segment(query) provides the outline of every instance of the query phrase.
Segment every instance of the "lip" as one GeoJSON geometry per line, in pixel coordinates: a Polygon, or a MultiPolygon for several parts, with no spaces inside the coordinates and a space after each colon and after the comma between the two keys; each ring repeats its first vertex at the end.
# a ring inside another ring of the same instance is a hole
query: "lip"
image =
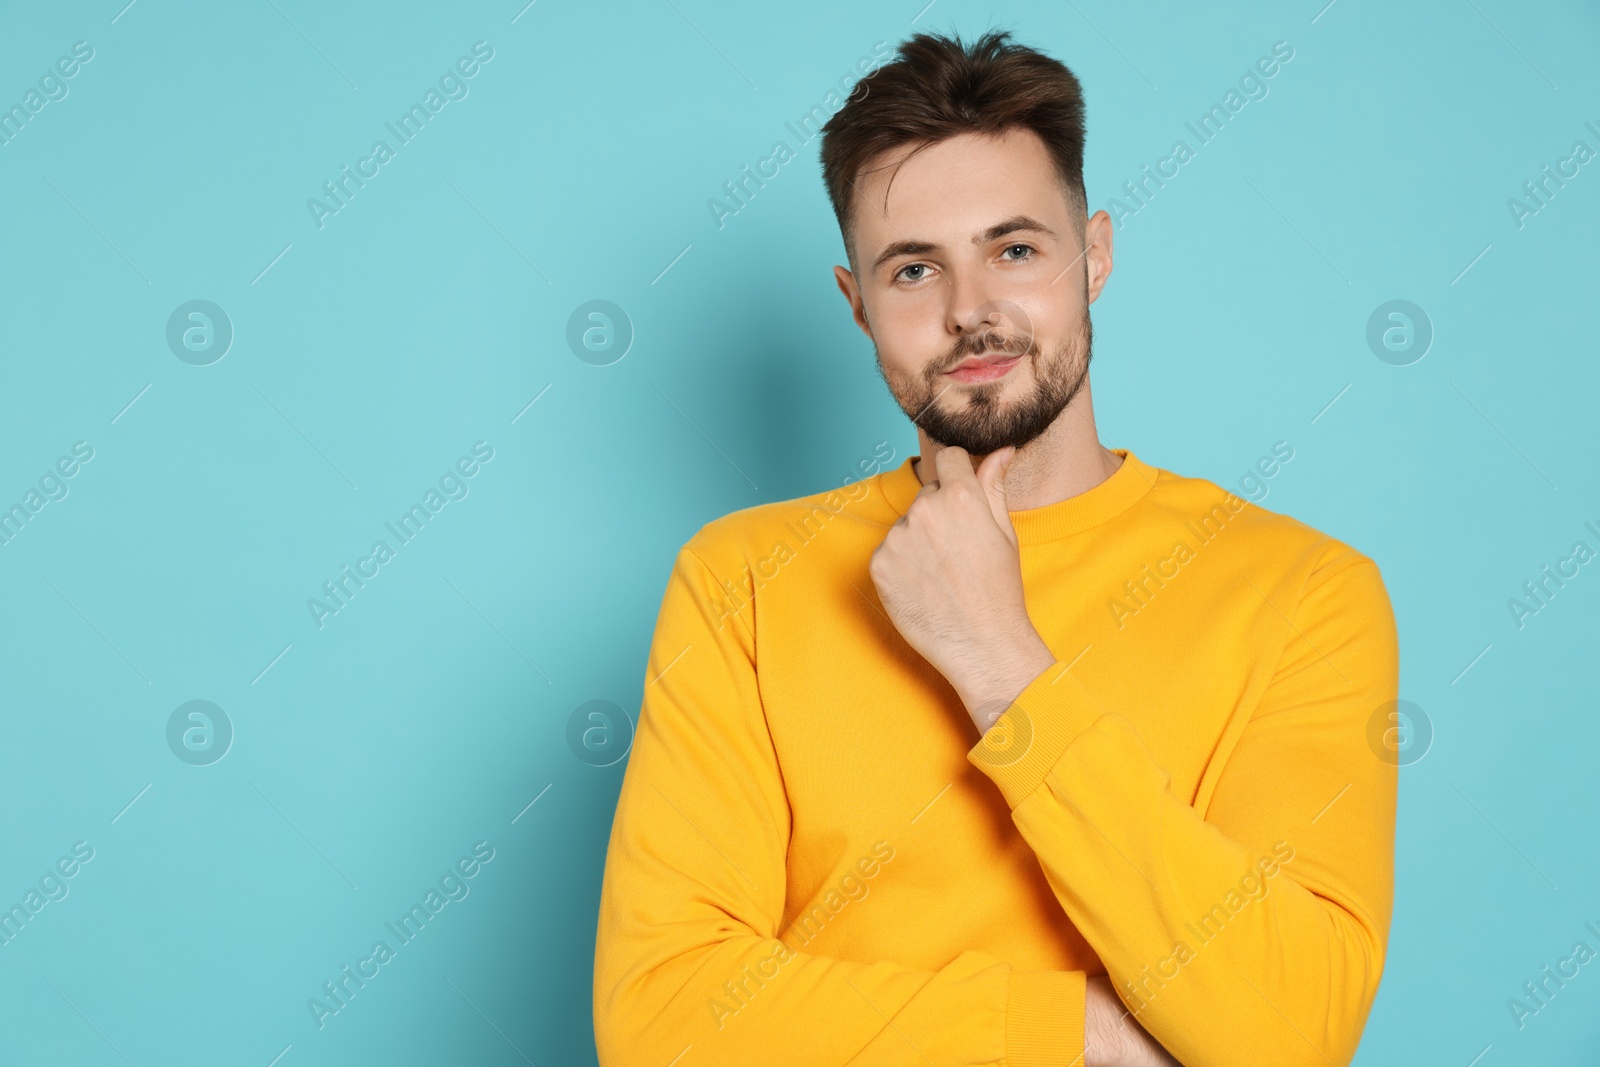
{"type": "Polygon", "coordinates": [[[985,382],[999,379],[1008,373],[1022,358],[1022,354],[1012,355],[994,353],[981,357],[970,358],[945,374],[960,382],[985,382]]]}

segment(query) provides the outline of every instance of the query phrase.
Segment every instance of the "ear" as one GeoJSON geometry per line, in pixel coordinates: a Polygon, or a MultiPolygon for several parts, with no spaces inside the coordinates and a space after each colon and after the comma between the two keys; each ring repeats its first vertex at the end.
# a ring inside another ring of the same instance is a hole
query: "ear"
{"type": "Polygon", "coordinates": [[[863,333],[871,339],[872,333],[865,315],[864,304],[853,274],[843,266],[836,265],[833,269],[837,286],[851,307],[854,320],[863,333]]]}
{"type": "Polygon", "coordinates": [[[1097,212],[1086,221],[1085,230],[1086,289],[1089,303],[1093,303],[1099,296],[1110,276],[1113,264],[1113,238],[1114,226],[1108,213],[1103,210],[1097,212]]]}

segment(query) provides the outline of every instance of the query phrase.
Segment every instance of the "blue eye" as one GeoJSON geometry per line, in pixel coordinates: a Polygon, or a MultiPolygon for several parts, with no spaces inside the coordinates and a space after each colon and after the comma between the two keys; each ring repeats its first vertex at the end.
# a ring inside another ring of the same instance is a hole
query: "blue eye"
{"type": "Polygon", "coordinates": [[[1030,253],[1034,251],[1031,246],[1019,243],[1008,246],[1005,251],[1009,252],[1016,249],[1021,249],[1030,253]]]}
{"type": "MultiPolygon", "coordinates": [[[[899,279],[908,271],[915,270],[926,271],[927,267],[923,264],[910,264],[896,272],[896,278],[899,279]]],[[[906,278],[907,281],[917,281],[922,279],[921,278],[906,278]]]]}

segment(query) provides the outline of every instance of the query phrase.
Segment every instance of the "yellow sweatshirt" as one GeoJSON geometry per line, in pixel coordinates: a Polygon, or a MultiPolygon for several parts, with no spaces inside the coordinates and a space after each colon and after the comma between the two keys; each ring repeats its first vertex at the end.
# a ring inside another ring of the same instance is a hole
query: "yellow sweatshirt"
{"type": "Polygon", "coordinates": [[[744,509],[704,525],[677,554],[655,628],[638,725],[608,843],[592,988],[597,1048],[602,1067],[1082,1066],[1085,976],[1106,972],[1137,1019],[1187,1067],[1326,1067],[1352,1059],[1381,975],[1390,916],[1397,768],[1384,733],[1397,692],[1397,640],[1391,608],[1376,564],[1343,543],[1201,480],[1175,476],[1118,449],[1122,464],[1103,484],[1065,501],[1013,513],[1029,615],[1057,661],[1028,686],[982,739],[948,681],[906,644],[883,611],[868,573],[869,557],[921,487],[910,462],[831,492],[744,509]]]}

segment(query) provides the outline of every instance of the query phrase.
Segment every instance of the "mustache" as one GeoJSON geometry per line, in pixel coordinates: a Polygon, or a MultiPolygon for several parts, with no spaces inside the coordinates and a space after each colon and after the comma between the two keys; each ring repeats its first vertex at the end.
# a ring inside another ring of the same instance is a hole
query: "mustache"
{"type": "Polygon", "coordinates": [[[949,356],[944,360],[929,366],[927,373],[928,381],[936,381],[940,375],[952,369],[967,359],[998,351],[1010,355],[1037,356],[1039,350],[1036,339],[1031,336],[1008,337],[996,331],[987,331],[981,334],[969,334],[957,339],[949,356]]]}

